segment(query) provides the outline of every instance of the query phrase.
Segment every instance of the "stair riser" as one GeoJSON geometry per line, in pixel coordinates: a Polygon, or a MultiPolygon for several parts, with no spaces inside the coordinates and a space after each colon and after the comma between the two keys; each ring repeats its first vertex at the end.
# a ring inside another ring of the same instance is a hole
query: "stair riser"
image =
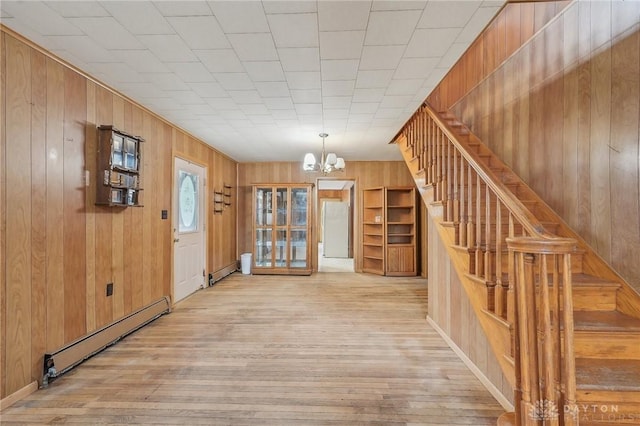
{"type": "Polygon", "coordinates": [[[597,424],[601,424],[640,425],[640,392],[632,392],[589,390],[584,390],[578,389],[577,395],[580,425],[597,424]]]}
{"type": "Polygon", "coordinates": [[[640,360],[640,333],[618,332],[593,332],[576,330],[574,333],[574,350],[577,358],[619,359],[627,359],[640,360]]]}

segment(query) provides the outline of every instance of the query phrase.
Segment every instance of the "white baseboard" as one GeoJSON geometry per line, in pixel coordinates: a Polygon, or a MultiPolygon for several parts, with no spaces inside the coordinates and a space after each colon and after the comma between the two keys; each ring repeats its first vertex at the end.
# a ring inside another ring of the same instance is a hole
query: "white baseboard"
{"type": "Polygon", "coordinates": [[[458,356],[463,362],[487,389],[507,412],[511,412],[514,411],[514,407],[511,403],[502,393],[484,374],[467,356],[439,326],[431,317],[427,316],[427,321],[438,333],[445,341],[448,345],[458,356]]]}

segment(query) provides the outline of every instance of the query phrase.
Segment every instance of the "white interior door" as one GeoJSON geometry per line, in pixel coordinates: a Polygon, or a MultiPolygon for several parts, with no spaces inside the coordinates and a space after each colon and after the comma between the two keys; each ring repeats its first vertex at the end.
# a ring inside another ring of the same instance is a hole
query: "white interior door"
{"type": "Polygon", "coordinates": [[[199,289],[205,287],[205,222],[204,207],[206,203],[204,187],[205,169],[197,165],[176,157],[175,161],[174,222],[174,302],[178,301],[199,289]]]}
{"type": "Polygon", "coordinates": [[[325,201],[323,208],[323,228],[324,232],[323,241],[323,247],[324,257],[337,258],[349,258],[349,206],[347,202],[325,201]]]}

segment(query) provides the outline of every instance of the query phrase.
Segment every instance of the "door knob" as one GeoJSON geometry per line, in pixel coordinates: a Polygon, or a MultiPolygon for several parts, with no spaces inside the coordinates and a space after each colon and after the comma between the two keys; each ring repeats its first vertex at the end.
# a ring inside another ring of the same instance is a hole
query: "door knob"
{"type": "Polygon", "coordinates": [[[173,242],[174,241],[175,242],[179,242],[179,238],[174,238],[173,242]]]}

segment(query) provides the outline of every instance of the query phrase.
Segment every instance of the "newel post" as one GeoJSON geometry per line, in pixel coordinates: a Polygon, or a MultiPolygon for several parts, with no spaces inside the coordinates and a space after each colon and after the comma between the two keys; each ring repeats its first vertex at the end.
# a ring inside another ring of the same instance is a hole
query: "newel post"
{"type": "Polygon", "coordinates": [[[514,311],[514,350],[516,385],[514,396],[517,424],[526,426],[533,425],[553,425],[570,426],[577,425],[575,369],[575,359],[573,347],[573,309],[571,267],[571,253],[575,248],[575,240],[560,238],[517,237],[506,239],[513,268],[509,271],[513,285],[514,311]]]}

